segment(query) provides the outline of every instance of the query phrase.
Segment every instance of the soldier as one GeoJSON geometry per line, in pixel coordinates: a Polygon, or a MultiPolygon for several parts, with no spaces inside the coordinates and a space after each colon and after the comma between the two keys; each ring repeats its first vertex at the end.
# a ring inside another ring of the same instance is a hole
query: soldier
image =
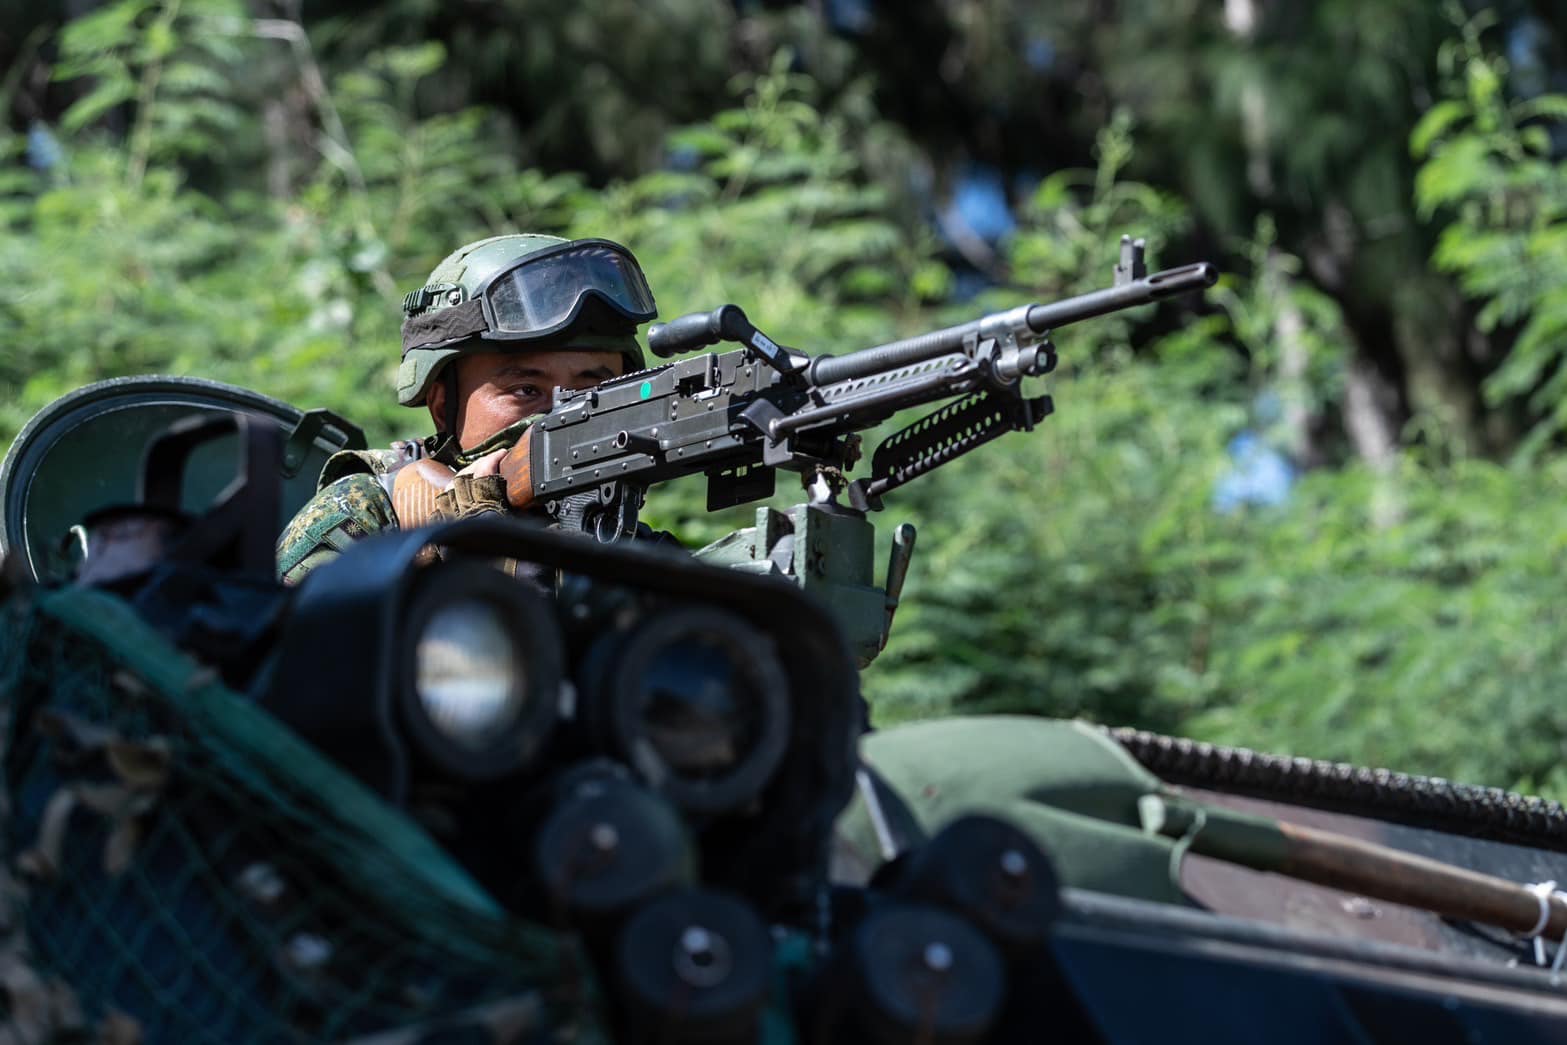
{"type": "Polygon", "coordinates": [[[464,245],[440,262],[422,287],[405,297],[398,393],[402,406],[429,408],[436,432],[425,440],[398,442],[386,451],[343,451],[329,460],[320,477],[318,494],[293,518],[277,543],[279,577],[291,585],[342,551],[349,541],[403,525],[508,510],[497,462],[534,416],[551,408],[553,388],[587,388],[644,364],[635,328],[657,316],[655,302],[639,265],[628,249],[606,240],[568,240],[542,235],[502,235],[464,245]],[[429,481],[398,483],[400,472],[430,460],[457,472],[438,497],[429,481]]]}
{"type": "MultiPolygon", "coordinates": [[[[551,408],[554,387],[584,388],[643,365],[635,330],[657,314],[646,280],[629,250],[608,241],[507,234],[465,245],[439,264],[422,288],[405,297],[399,402],[428,408],[437,432],[422,441],[396,443],[390,450],[339,452],[324,467],[318,493],[292,520],[277,545],[280,577],[291,584],[341,552],[352,540],[403,525],[509,510],[496,464],[533,417],[551,408]],[[436,497],[428,480],[398,483],[399,475],[417,476],[426,462],[438,463],[441,482],[455,469],[450,485],[436,497]]],[[[1169,877],[1169,845],[1120,827],[1105,828],[1042,801],[1051,790],[1035,778],[1059,760],[1035,758],[1035,752],[1060,746],[1061,734],[1079,728],[1043,720],[1002,718],[921,723],[868,735],[861,750],[871,772],[861,774],[856,799],[841,815],[836,833],[835,872],[843,880],[864,881],[883,863],[966,812],[985,812],[1012,820],[1056,854],[1070,884],[1109,884],[1138,895],[1171,900],[1179,895],[1169,877]],[[1086,833],[1092,844],[1061,844],[1086,833]],[[951,758],[953,751],[973,752],[973,758],[951,758]]],[[[1129,756],[1096,736],[1094,770],[1102,774],[1130,765],[1129,756]]]]}

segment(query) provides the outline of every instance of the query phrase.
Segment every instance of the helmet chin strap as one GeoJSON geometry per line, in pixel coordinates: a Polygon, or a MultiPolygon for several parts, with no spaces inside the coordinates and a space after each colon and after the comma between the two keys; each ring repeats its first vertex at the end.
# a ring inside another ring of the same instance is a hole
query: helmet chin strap
{"type": "Polygon", "coordinates": [[[456,435],[457,411],[457,384],[454,366],[447,365],[434,379],[440,381],[445,392],[445,402],[441,418],[437,423],[437,432],[424,441],[424,452],[429,457],[454,468],[462,466],[454,462],[461,453],[461,448],[456,435]]]}

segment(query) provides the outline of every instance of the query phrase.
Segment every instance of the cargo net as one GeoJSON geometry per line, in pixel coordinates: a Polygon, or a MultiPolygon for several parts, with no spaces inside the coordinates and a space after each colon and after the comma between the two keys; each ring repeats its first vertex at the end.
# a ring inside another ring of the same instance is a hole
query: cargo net
{"type": "Polygon", "coordinates": [[[600,1039],[586,965],[554,936],[504,915],[422,831],[152,633],[121,601],[84,590],[0,605],[0,707],[4,716],[6,918],[0,918],[0,988],[24,1040],[92,1039],[131,1042],[403,1041],[407,1030],[460,1041],[600,1039]]]}

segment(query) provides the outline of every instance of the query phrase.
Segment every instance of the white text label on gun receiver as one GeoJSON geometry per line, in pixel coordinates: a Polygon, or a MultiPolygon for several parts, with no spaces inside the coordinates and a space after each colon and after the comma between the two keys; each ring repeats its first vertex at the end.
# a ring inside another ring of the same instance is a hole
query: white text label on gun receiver
{"type": "Polygon", "coordinates": [[[762,352],[769,358],[777,358],[781,353],[782,349],[758,330],[752,339],[752,347],[762,352]]]}

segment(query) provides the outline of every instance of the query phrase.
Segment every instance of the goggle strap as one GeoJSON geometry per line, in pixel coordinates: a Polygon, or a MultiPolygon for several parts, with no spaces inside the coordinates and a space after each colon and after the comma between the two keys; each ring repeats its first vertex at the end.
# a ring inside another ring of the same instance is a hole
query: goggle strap
{"type": "Polygon", "coordinates": [[[404,320],[401,330],[403,355],[418,348],[447,343],[487,331],[489,327],[484,314],[481,300],[476,298],[457,305],[409,317],[404,320]]]}

